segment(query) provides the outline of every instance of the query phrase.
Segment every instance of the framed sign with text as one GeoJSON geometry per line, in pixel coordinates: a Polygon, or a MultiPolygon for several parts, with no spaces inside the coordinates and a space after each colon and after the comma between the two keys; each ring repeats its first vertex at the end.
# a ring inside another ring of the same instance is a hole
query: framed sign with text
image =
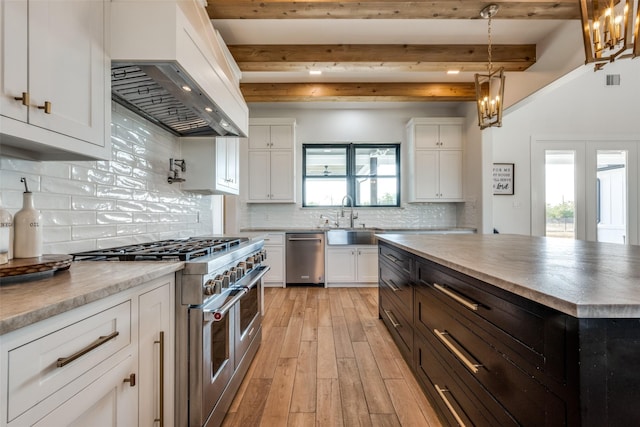
{"type": "Polygon", "coordinates": [[[493,163],[493,195],[514,195],[514,163],[493,163]]]}

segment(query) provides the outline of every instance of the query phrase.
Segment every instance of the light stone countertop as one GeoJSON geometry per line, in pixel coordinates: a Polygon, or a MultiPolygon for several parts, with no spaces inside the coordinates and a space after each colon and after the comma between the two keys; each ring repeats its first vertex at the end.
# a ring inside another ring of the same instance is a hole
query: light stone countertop
{"type": "Polygon", "coordinates": [[[497,234],[491,235],[436,235],[378,234],[378,239],[392,244],[402,249],[493,285],[578,318],[640,318],[640,246],[633,246],[590,242],[566,239],[497,234]]]}
{"type": "Polygon", "coordinates": [[[12,331],[120,292],[140,285],[162,276],[174,273],[183,268],[184,262],[149,261],[127,262],[92,261],[73,262],[68,270],[57,272],[50,276],[35,280],[16,283],[5,283],[0,285],[0,335],[12,331]]]}

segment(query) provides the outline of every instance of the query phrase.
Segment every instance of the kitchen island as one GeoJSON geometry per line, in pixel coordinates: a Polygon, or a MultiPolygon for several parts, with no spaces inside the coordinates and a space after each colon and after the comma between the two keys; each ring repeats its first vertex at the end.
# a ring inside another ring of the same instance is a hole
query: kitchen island
{"type": "Polygon", "coordinates": [[[380,315],[445,424],[504,425],[631,425],[640,418],[640,342],[640,247],[513,235],[407,235],[380,234],[379,238],[380,278],[380,315]]]}

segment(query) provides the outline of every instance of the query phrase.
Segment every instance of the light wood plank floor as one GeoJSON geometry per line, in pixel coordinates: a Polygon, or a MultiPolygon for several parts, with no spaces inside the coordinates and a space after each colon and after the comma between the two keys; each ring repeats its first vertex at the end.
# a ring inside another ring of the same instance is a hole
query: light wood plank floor
{"type": "Polygon", "coordinates": [[[265,288],[265,312],[262,344],[238,392],[224,421],[223,426],[271,426],[418,426],[437,427],[441,425],[378,315],[378,288],[336,288],[290,287],[290,288],[265,288]]]}

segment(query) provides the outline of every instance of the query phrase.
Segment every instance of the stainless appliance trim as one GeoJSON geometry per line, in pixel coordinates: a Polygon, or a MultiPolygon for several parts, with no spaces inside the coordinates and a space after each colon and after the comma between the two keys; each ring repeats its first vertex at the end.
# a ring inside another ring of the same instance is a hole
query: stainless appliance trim
{"type": "Polygon", "coordinates": [[[324,284],[325,256],[324,250],[325,236],[324,232],[311,232],[301,233],[298,232],[294,233],[286,233],[286,284],[324,284]]]}

